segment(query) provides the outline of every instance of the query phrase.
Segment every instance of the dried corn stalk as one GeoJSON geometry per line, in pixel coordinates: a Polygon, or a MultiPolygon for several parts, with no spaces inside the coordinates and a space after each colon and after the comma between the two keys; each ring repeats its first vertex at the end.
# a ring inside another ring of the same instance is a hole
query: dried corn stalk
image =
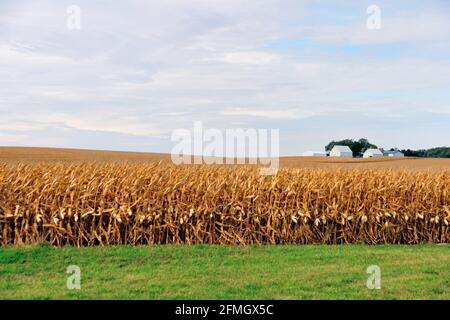
{"type": "Polygon", "coordinates": [[[200,243],[221,244],[245,244],[370,243],[397,243],[410,244],[427,242],[450,243],[450,171],[435,172],[377,169],[367,170],[317,169],[281,169],[277,175],[269,177],[259,175],[258,168],[250,166],[229,167],[221,166],[174,166],[162,164],[112,164],[98,163],[73,165],[55,164],[0,166],[0,245],[29,244],[46,241],[54,245],[70,245],[83,246],[117,244],[196,244],[200,243]]]}

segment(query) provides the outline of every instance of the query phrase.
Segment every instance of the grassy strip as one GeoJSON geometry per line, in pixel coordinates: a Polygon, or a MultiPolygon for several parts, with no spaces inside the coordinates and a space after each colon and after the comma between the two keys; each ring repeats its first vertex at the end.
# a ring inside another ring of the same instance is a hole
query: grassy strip
{"type": "Polygon", "coordinates": [[[390,245],[345,245],[338,246],[324,245],[239,247],[235,246],[148,246],[133,247],[125,246],[76,248],[72,247],[57,248],[43,245],[23,248],[9,247],[0,248],[0,298],[5,299],[450,299],[450,245],[416,245],[412,246],[390,245]],[[68,290],[66,286],[66,268],[70,265],[78,265],[81,269],[81,290],[68,290]],[[367,277],[366,268],[370,265],[377,265],[381,267],[382,281],[380,290],[369,290],[366,286],[367,277]]]}

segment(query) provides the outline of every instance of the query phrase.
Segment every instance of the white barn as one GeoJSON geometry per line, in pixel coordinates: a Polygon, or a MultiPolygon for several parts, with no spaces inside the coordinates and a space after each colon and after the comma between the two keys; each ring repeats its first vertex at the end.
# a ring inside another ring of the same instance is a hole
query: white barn
{"type": "Polygon", "coordinates": [[[404,154],[401,152],[397,150],[393,150],[395,151],[386,151],[384,152],[384,156],[393,157],[404,157],[404,154]]]}
{"type": "Polygon", "coordinates": [[[322,151],[307,151],[303,153],[302,152],[302,156],[309,157],[326,157],[327,155],[327,153],[322,151]]]}
{"type": "Polygon", "coordinates": [[[368,149],[364,152],[363,157],[364,158],[381,157],[383,157],[383,153],[378,149],[368,149]]]}
{"type": "Polygon", "coordinates": [[[330,156],[333,157],[339,157],[352,158],[353,156],[353,154],[351,150],[348,146],[343,146],[335,145],[330,152],[330,156]]]}

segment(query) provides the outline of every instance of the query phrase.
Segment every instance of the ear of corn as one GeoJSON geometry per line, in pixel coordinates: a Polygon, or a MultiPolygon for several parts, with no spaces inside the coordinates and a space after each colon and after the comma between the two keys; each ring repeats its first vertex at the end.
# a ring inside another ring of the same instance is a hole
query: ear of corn
{"type": "Polygon", "coordinates": [[[46,241],[54,245],[74,245],[79,246],[125,244],[235,244],[244,245],[251,244],[372,243],[396,243],[411,244],[427,242],[450,243],[450,175],[449,171],[435,172],[378,169],[366,170],[318,169],[280,169],[276,176],[260,176],[258,168],[250,166],[229,167],[221,166],[174,166],[162,164],[113,164],[100,163],[71,165],[57,164],[23,165],[12,166],[0,165],[0,245],[29,244],[46,241]]]}

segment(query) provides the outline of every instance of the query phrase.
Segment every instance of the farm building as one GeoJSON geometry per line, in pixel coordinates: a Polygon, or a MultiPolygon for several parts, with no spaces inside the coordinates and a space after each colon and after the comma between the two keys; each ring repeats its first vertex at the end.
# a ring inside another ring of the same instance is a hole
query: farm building
{"type": "Polygon", "coordinates": [[[327,153],[322,151],[307,151],[303,153],[302,152],[302,156],[308,156],[313,157],[311,156],[318,157],[326,157],[327,155],[327,153]]]}
{"type": "Polygon", "coordinates": [[[351,158],[353,157],[353,153],[351,149],[347,146],[343,146],[335,145],[330,152],[330,156],[333,157],[342,157],[351,158]]]}
{"type": "Polygon", "coordinates": [[[384,156],[393,157],[404,157],[404,154],[401,152],[397,150],[392,150],[390,151],[384,151],[383,154],[384,156]]]}
{"type": "Polygon", "coordinates": [[[364,158],[381,157],[383,157],[383,153],[378,149],[368,149],[364,152],[363,157],[364,158]]]}

